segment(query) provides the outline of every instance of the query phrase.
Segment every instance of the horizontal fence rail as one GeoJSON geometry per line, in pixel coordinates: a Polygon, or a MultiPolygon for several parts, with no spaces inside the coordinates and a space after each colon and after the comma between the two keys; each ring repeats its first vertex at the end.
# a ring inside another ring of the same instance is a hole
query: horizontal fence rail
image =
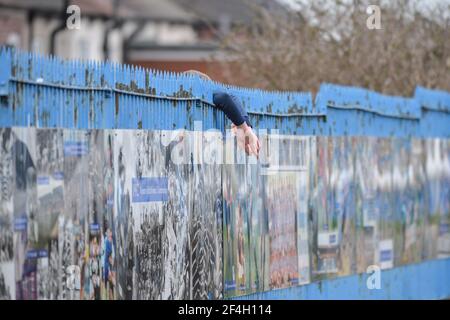
{"type": "Polygon", "coordinates": [[[265,91],[225,85],[190,74],[177,74],[106,62],[70,61],[0,48],[0,299],[168,299],[281,298],[295,299],[346,298],[360,299],[373,298],[449,298],[449,291],[450,268],[450,93],[418,87],[411,98],[387,96],[364,89],[323,83],[314,101],[310,93],[265,91]],[[246,156],[229,128],[231,123],[211,100],[214,91],[223,91],[240,98],[261,141],[260,159],[246,156]]]}
{"type": "Polygon", "coordinates": [[[272,92],[231,86],[203,79],[193,74],[178,74],[104,62],[65,61],[54,57],[43,57],[35,54],[17,53],[3,48],[0,53],[1,63],[0,93],[3,107],[0,126],[25,126],[91,129],[127,128],[142,129],[170,129],[179,128],[192,129],[194,121],[201,119],[205,128],[224,129],[225,121],[221,113],[212,104],[212,93],[216,90],[225,91],[240,98],[252,121],[258,128],[277,129],[288,134],[337,135],[352,135],[448,137],[448,125],[450,118],[450,93],[418,87],[413,98],[407,98],[387,96],[364,89],[327,84],[322,85],[314,102],[310,93],[290,92],[272,92]]]}

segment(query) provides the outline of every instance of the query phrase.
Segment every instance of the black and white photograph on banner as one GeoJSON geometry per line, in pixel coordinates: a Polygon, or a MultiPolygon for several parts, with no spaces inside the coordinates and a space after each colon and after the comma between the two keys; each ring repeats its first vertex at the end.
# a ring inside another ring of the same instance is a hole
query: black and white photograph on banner
{"type": "Polygon", "coordinates": [[[0,303],[13,307],[16,317],[25,312],[60,315],[91,314],[88,305],[105,317],[123,312],[127,318],[142,305],[146,313],[181,318],[290,317],[312,306],[313,312],[358,314],[352,305],[360,305],[365,313],[387,312],[386,307],[372,305],[409,301],[408,312],[419,308],[427,314],[436,307],[421,307],[417,300],[433,303],[450,300],[450,71],[450,0],[33,0],[0,0],[0,303]],[[14,305],[24,302],[34,304],[31,308],[14,305]]]}

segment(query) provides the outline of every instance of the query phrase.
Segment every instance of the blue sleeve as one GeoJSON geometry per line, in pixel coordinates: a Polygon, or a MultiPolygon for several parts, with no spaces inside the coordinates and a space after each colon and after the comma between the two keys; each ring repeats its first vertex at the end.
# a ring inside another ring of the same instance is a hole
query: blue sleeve
{"type": "Polygon", "coordinates": [[[213,102],[218,108],[222,109],[225,114],[234,124],[238,126],[246,122],[248,126],[252,127],[249,121],[248,115],[244,109],[243,109],[242,105],[239,100],[234,96],[224,92],[220,91],[213,92],[213,102]]]}

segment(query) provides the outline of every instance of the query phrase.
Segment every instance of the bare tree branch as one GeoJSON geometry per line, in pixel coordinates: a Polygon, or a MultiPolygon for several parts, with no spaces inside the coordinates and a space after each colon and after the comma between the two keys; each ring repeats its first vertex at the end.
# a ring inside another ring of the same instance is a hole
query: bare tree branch
{"type": "Polygon", "coordinates": [[[429,13],[417,9],[416,2],[405,0],[380,3],[382,30],[369,30],[366,26],[367,16],[366,7],[376,1],[361,0],[345,1],[336,0],[326,1],[299,1],[300,10],[282,17],[260,8],[259,17],[253,26],[236,29],[225,39],[223,44],[233,58],[224,63],[228,72],[228,81],[241,85],[277,90],[317,91],[321,83],[328,82],[366,87],[387,94],[411,96],[417,84],[450,91],[450,5],[434,6],[429,13]]]}

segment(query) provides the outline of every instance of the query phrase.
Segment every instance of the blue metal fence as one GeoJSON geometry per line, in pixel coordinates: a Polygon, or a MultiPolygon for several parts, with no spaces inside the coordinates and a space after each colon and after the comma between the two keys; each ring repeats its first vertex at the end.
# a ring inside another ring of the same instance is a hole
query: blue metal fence
{"type": "Polygon", "coordinates": [[[214,128],[221,130],[225,128],[224,116],[212,105],[212,92],[221,88],[239,97],[256,127],[263,129],[278,129],[281,133],[323,135],[423,136],[449,137],[450,93],[418,87],[413,98],[386,96],[366,89],[327,84],[322,85],[314,102],[309,92],[274,92],[231,86],[203,79],[191,74],[179,74],[105,62],[77,61],[65,61],[55,57],[44,57],[29,53],[19,53],[3,48],[0,53],[1,72],[0,77],[0,93],[2,97],[2,114],[0,126],[24,126],[78,128],[101,128],[168,129],[181,128],[192,129],[194,121],[202,119],[205,129],[214,128]]]}
{"type": "MultiPolygon", "coordinates": [[[[322,85],[314,102],[311,93],[293,92],[277,92],[237,87],[206,80],[191,74],[178,74],[104,62],[65,61],[55,57],[47,57],[0,48],[0,128],[20,127],[43,128],[87,129],[200,130],[196,125],[201,120],[202,130],[215,129],[224,132],[230,124],[222,112],[212,104],[212,91],[224,90],[240,98],[255,128],[285,135],[338,137],[353,136],[388,138],[450,138],[450,93],[417,87],[414,97],[407,98],[386,96],[366,89],[327,84],[322,85]]],[[[437,286],[436,276],[450,277],[448,259],[443,262],[428,262],[416,267],[410,266],[396,268],[387,275],[392,290],[377,295],[362,289],[357,274],[346,279],[328,280],[324,285],[327,289],[322,293],[322,283],[259,294],[249,297],[268,298],[338,298],[339,290],[349,290],[349,282],[354,290],[359,284],[360,288],[352,293],[352,298],[440,298],[450,295],[450,286],[437,286]],[[420,271],[424,279],[411,294],[392,289],[396,280],[404,284],[411,275],[420,271]],[[433,270],[439,270],[439,275],[435,275],[433,270]],[[426,285],[434,282],[435,287],[426,285]]]]}

